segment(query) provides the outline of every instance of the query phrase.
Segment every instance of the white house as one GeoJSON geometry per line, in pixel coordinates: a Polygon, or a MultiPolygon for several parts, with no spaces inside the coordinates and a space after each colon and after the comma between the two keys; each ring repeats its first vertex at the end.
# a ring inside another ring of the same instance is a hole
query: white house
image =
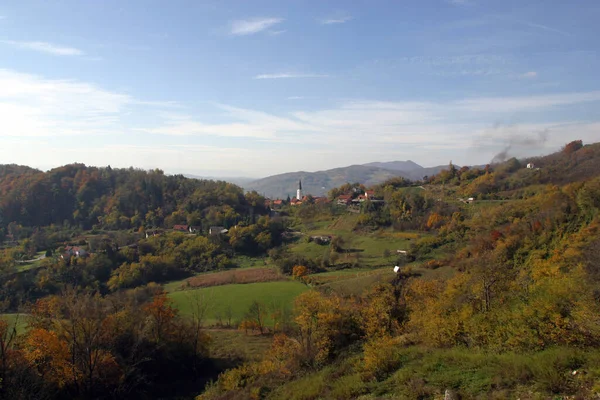
{"type": "Polygon", "coordinates": [[[526,169],[534,169],[535,167],[536,166],[532,163],[528,163],[526,167],[528,168],[526,169]]]}
{"type": "Polygon", "coordinates": [[[214,236],[227,233],[228,231],[228,230],[221,226],[213,226],[209,228],[209,235],[213,235],[214,236]]]}

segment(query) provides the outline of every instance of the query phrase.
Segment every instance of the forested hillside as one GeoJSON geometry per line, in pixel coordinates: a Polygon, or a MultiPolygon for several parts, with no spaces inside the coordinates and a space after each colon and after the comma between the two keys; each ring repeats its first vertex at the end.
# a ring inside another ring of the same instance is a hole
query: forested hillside
{"type": "Polygon", "coordinates": [[[120,169],[87,167],[81,164],[72,164],[45,172],[14,165],[0,165],[0,227],[12,223],[26,227],[56,225],[69,225],[86,229],[125,229],[145,227],[171,227],[176,224],[185,224],[201,226],[220,225],[230,226],[254,213],[265,214],[264,199],[251,193],[245,196],[241,188],[232,184],[220,181],[188,179],[181,176],[167,176],[161,170],[147,171],[132,169],[120,169]]]}
{"type": "Polygon", "coordinates": [[[387,199],[384,207],[364,202],[354,230],[378,230],[391,225],[398,231],[425,231],[429,234],[414,241],[404,260],[395,261],[402,267],[393,279],[370,287],[359,297],[334,288],[302,294],[296,301],[296,330],[277,336],[263,361],[227,371],[200,399],[287,398],[300,399],[319,398],[442,398],[446,392],[453,398],[552,398],[569,395],[595,399],[599,389],[600,304],[600,169],[600,147],[573,142],[556,154],[534,160],[530,168],[516,160],[475,170],[450,167],[421,188],[413,188],[401,180],[387,182],[375,189],[387,199]]]}
{"type": "Polygon", "coordinates": [[[540,399],[570,396],[586,399],[600,396],[600,168],[600,144],[585,145],[577,140],[552,155],[473,168],[450,166],[421,183],[395,177],[373,186],[346,183],[329,191],[330,202],[306,201],[299,205],[280,204],[275,213],[265,208],[263,197],[223,182],[197,181],[153,171],[98,169],[75,164],[45,173],[25,167],[2,167],[3,248],[0,254],[0,310],[6,314],[0,318],[0,397],[20,399],[101,398],[297,399],[438,399],[448,395],[455,399],[504,398],[540,399]],[[203,227],[193,232],[172,226],[187,223],[203,227]],[[228,228],[210,234],[205,227],[215,224],[228,228]]]}

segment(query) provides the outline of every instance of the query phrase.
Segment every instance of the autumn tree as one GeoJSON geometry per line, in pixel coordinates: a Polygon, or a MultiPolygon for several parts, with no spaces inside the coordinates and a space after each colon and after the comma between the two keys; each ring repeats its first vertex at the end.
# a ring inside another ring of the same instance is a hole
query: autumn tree
{"type": "MultiPolygon", "coordinates": [[[[163,291],[158,293],[154,296],[153,301],[144,308],[151,318],[152,322],[152,332],[153,340],[157,343],[161,343],[165,338],[167,336],[173,332],[174,324],[174,320],[179,311],[172,306],[172,300],[168,297],[166,292],[163,291]]],[[[200,304],[200,312],[202,306],[200,304]]]]}
{"type": "Polygon", "coordinates": [[[292,275],[295,279],[299,280],[304,283],[306,283],[306,280],[308,276],[308,270],[305,266],[301,265],[297,265],[293,267],[292,271],[292,275]]]}
{"type": "Polygon", "coordinates": [[[577,151],[583,147],[583,143],[582,140],[576,140],[567,144],[562,148],[562,152],[565,154],[571,154],[577,151]]]}
{"type": "Polygon", "coordinates": [[[264,333],[265,323],[265,319],[267,314],[267,310],[265,306],[261,303],[255,300],[250,306],[246,314],[246,320],[252,322],[256,328],[260,331],[261,335],[264,333]]]}

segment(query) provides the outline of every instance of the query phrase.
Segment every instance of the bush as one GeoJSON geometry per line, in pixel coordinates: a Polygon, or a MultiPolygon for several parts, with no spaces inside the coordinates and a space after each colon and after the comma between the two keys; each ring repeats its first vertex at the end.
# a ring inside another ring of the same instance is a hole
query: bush
{"type": "Polygon", "coordinates": [[[376,380],[381,380],[391,372],[399,367],[401,362],[400,353],[397,351],[401,343],[401,337],[386,337],[375,339],[364,344],[364,355],[362,367],[363,378],[367,380],[375,379],[376,380]]]}

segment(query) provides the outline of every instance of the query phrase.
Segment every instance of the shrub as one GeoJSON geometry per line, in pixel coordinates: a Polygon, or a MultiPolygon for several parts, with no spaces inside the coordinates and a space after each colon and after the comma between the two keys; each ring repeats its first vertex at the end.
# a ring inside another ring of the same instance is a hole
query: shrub
{"type": "Polygon", "coordinates": [[[392,371],[396,369],[400,366],[401,360],[400,354],[397,350],[401,343],[400,337],[393,338],[385,335],[385,337],[369,341],[364,346],[364,355],[362,368],[363,378],[367,380],[375,379],[379,381],[392,371]]]}

